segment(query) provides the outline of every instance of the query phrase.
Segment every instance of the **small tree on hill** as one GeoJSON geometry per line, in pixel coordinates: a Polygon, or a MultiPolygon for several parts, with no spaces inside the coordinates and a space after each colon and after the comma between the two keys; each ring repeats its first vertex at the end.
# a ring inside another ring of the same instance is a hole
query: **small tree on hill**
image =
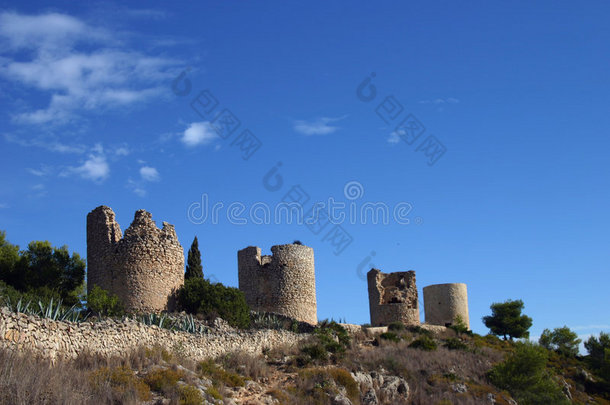
{"type": "Polygon", "coordinates": [[[492,311],[492,315],[483,317],[483,321],[486,327],[490,329],[491,333],[498,336],[503,336],[505,341],[508,336],[511,340],[514,338],[526,338],[530,336],[528,330],[532,325],[532,318],[521,314],[524,304],[522,300],[508,300],[503,303],[493,303],[490,307],[492,311]]]}
{"type": "Polygon", "coordinates": [[[550,350],[554,350],[559,353],[566,356],[574,356],[578,354],[579,349],[578,347],[581,341],[576,333],[572,331],[566,326],[559,328],[555,328],[552,332],[548,329],[545,329],[539,339],[539,344],[550,350]]]}
{"type": "Polygon", "coordinates": [[[587,360],[595,372],[601,377],[607,381],[607,386],[610,387],[610,334],[601,332],[598,338],[592,335],[584,344],[585,347],[589,354],[587,360]]]}
{"type": "Polygon", "coordinates": [[[198,241],[196,235],[188,252],[187,263],[186,268],[185,279],[197,278],[202,279],[204,278],[202,265],[201,260],[201,254],[198,247],[198,241]]]}

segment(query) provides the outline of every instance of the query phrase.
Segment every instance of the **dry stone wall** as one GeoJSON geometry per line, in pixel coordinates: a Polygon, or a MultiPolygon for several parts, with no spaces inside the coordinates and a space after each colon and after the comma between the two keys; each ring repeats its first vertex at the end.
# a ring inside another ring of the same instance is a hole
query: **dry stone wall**
{"type": "Polygon", "coordinates": [[[261,249],[257,247],[249,247],[238,251],[238,265],[239,289],[243,291],[247,302],[251,309],[255,311],[276,313],[312,324],[317,324],[317,311],[315,281],[314,253],[312,248],[297,244],[288,244],[271,247],[272,255],[261,255],[261,249]]]}
{"type": "Polygon", "coordinates": [[[184,252],[179,242],[173,225],[163,222],[163,226],[160,230],[152,219],[152,215],[144,210],[138,210],[132,223],[122,236],[120,226],[116,223],[114,211],[106,206],[99,206],[87,215],[87,282],[88,292],[96,285],[117,295],[129,312],[153,312],[174,309],[173,293],[184,283],[184,252]]]}
{"type": "Polygon", "coordinates": [[[196,360],[212,357],[239,350],[251,353],[261,353],[263,349],[284,345],[294,345],[308,336],[281,330],[238,331],[231,329],[218,330],[212,329],[207,334],[194,334],[164,329],[154,326],[147,326],[130,319],[120,321],[110,319],[98,322],[85,322],[79,323],[61,322],[20,313],[11,312],[4,307],[0,311],[0,347],[22,351],[28,350],[40,356],[53,359],[61,358],[72,359],[85,352],[109,356],[118,356],[125,355],[141,346],[151,347],[157,344],[169,350],[179,350],[183,354],[196,360]]]}
{"type": "Polygon", "coordinates": [[[420,325],[419,315],[418,294],[415,279],[415,271],[384,273],[377,269],[371,269],[367,274],[370,313],[372,326],[382,326],[387,325],[393,322],[401,322],[406,325],[420,325]]]}

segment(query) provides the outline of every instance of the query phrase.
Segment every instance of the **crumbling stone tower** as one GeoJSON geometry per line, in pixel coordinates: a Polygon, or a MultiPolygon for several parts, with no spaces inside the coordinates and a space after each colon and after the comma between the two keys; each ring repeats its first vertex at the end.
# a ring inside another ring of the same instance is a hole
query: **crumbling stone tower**
{"type": "Polygon", "coordinates": [[[238,251],[238,267],[239,289],[244,293],[247,303],[253,311],[276,313],[312,324],[317,324],[317,311],[315,282],[314,253],[312,248],[297,244],[271,246],[272,256],[261,255],[261,248],[251,246],[238,251]]]}
{"type": "Polygon", "coordinates": [[[437,325],[450,326],[454,324],[458,315],[469,329],[469,314],[468,309],[467,286],[463,283],[448,283],[432,285],[423,288],[425,315],[426,323],[437,325]]]}
{"type": "Polygon", "coordinates": [[[144,210],[136,211],[134,219],[123,236],[119,225],[115,220],[115,215],[111,208],[101,205],[87,215],[87,283],[88,293],[96,285],[118,296],[128,312],[154,312],[168,309],[172,310],[174,305],[173,294],[184,282],[184,256],[183,249],[179,242],[173,225],[163,222],[163,228],[159,229],[152,219],[152,215],[144,210]]]}
{"type": "Polygon", "coordinates": [[[372,326],[382,326],[387,325],[393,322],[401,322],[406,325],[420,325],[419,314],[418,295],[415,278],[415,271],[384,273],[377,269],[371,269],[367,274],[370,314],[372,326]]]}

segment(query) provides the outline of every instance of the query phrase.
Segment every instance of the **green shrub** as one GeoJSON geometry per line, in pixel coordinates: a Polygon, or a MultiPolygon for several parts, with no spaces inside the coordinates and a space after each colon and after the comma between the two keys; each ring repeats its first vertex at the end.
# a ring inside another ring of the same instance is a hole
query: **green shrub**
{"type": "Polygon", "coordinates": [[[329,395],[335,394],[336,390],[335,386],[340,386],[344,388],[348,397],[356,404],[359,399],[360,393],[358,384],[346,369],[334,368],[308,368],[299,372],[299,379],[297,385],[298,388],[303,391],[304,396],[312,400],[311,403],[318,403],[329,395]]]}
{"type": "Polygon", "coordinates": [[[393,322],[388,325],[388,331],[400,332],[401,331],[405,330],[405,325],[401,322],[397,321],[399,322],[393,322]]]}
{"type": "Polygon", "coordinates": [[[381,334],[380,333],[380,338],[386,340],[388,340],[394,342],[398,342],[401,340],[399,336],[396,333],[392,332],[386,332],[381,334]]]}
{"type": "Polygon", "coordinates": [[[93,390],[101,394],[105,391],[105,387],[109,385],[111,389],[114,402],[121,403],[130,396],[134,396],[143,401],[150,400],[152,396],[149,388],[145,383],[138,379],[132,369],[127,366],[121,366],[114,368],[102,367],[91,373],[89,377],[89,380],[93,390]]]}
{"type": "Polygon", "coordinates": [[[220,283],[212,283],[208,280],[200,278],[191,278],[186,280],[184,284],[177,292],[177,299],[179,307],[186,312],[193,314],[201,314],[209,318],[220,317],[234,327],[245,328],[249,327],[250,323],[250,310],[241,291],[236,288],[230,287],[226,287],[220,283]]]}
{"type": "Polygon", "coordinates": [[[328,357],[328,352],[325,346],[319,343],[313,344],[304,346],[301,350],[302,353],[308,356],[312,360],[326,360],[328,357]]]}
{"type": "Polygon", "coordinates": [[[199,390],[195,387],[191,385],[184,385],[179,388],[179,405],[200,405],[204,403],[204,399],[199,390]]]}
{"type": "Polygon", "coordinates": [[[112,294],[96,285],[95,284],[87,296],[87,305],[90,310],[97,315],[102,316],[121,316],[125,313],[123,305],[116,294],[112,294]]]}
{"type": "Polygon", "coordinates": [[[524,343],[518,342],[515,346],[515,350],[502,362],[496,365],[489,371],[488,376],[491,382],[499,388],[507,390],[521,404],[565,404],[569,403],[558,384],[552,378],[546,368],[547,360],[547,351],[541,346],[528,342],[524,343]]]}
{"type": "Polygon", "coordinates": [[[167,391],[175,387],[180,379],[184,378],[184,373],[181,371],[175,370],[168,368],[159,368],[150,372],[145,376],[144,381],[152,390],[160,392],[167,391]]]}
{"type": "Polygon", "coordinates": [[[452,325],[449,326],[449,328],[454,330],[457,334],[464,333],[468,333],[469,331],[468,327],[463,319],[459,314],[455,319],[452,325]]]}
{"type": "Polygon", "coordinates": [[[450,350],[468,350],[468,346],[459,339],[457,338],[450,338],[446,340],[445,341],[443,345],[443,346],[450,350]]]}
{"type": "MultiPolygon", "coordinates": [[[[327,360],[329,352],[335,357],[343,355],[350,344],[351,339],[345,328],[334,321],[322,320],[318,325],[314,331],[314,336],[318,342],[304,346],[301,350],[302,353],[308,356],[310,360],[327,360]]],[[[306,365],[307,361],[300,361],[306,365]]]]}
{"type": "Polygon", "coordinates": [[[216,387],[212,386],[211,386],[206,389],[206,393],[216,400],[222,400],[223,398],[222,396],[216,387]]]}
{"type": "Polygon", "coordinates": [[[415,348],[427,351],[432,351],[437,349],[437,345],[435,341],[427,335],[424,335],[410,343],[409,346],[411,348],[415,348]]]}
{"type": "Polygon", "coordinates": [[[203,361],[198,364],[198,370],[201,375],[208,377],[215,383],[221,383],[228,386],[233,387],[241,387],[245,386],[245,382],[243,378],[238,374],[229,372],[220,367],[212,360],[208,358],[208,360],[203,361]]]}

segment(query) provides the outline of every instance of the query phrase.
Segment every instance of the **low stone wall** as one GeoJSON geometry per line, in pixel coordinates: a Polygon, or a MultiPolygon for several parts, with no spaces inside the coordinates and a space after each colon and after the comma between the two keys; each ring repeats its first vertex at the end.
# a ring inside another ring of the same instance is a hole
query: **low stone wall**
{"type": "Polygon", "coordinates": [[[209,333],[201,335],[178,331],[172,331],[154,326],[148,326],[130,319],[120,320],[109,319],[97,322],[83,322],[79,323],[63,322],[12,312],[3,307],[0,311],[0,347],[20,350],[29,350],[38,355],[52,359],[63,358],[75,358],[79,354],[85,352],[107,356],[127,354],[140,346],[150,346],[159,345],[169,350],[179,350],[185,355],[197,360],[239,350],[260,354],[265,347],[270,348],[284,344],[293,345],[308,336],[282,330],[222,331],[211,329],[209,333]]]}

